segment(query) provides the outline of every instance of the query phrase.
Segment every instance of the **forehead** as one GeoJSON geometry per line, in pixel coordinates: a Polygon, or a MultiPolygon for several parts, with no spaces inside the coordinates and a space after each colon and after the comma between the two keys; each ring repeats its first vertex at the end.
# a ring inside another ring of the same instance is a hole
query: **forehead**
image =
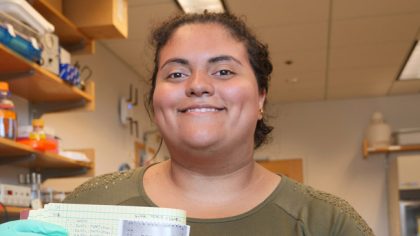
{"type": "Polygon", "coordinates": [[[162,49],[160,55],[161,59],[174,56],[183,56],[197,54],[230,54],[241,57],[248,57],[244,43],[239,41],[226,27],[218,23],[192,23],[181,26],[177,29],[174,32],[166,44],[162,49]]]}
{"type": "Polygon", "coordinates": [[[198,36],[202,35],[199,33],[206,34],[207,36],[212,35],[217,35],[218,37],[229,38],[229,39],[237,41],[232,34],[228,29],[228,28],[220,23],[214,22],[207,22],[205,23],[189,23],[181,26],[176,29],[170,38],[169,41],[175,38],[183,35],[194,36],[198,36]]]}

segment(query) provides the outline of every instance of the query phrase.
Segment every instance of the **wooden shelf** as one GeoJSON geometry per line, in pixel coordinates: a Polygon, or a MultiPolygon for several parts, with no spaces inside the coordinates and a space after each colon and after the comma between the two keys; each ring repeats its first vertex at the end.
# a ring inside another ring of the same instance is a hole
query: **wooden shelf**
{"type": "Polygon", "coordinates": [[[41,152],[37,151],[26,145],[18,143],[8,139],[0,138],[0,163],[6,164],[8,163],[12,163],[19,166],[36,169],[59,168],[92,168],[94,164],[93,162],[86,162],[74,160],[54,153],[48,152],[41,152]]]}
{"type": "Polygon", "coordinates": [[[32,102],[69,102],[84,101],[88,103],[94,100],[93,95],[83,91],[76,87],[66,83],[56,75],[42,68],[35,63],[29,61],[14,52],[5,46],[0,44],[0,80],[6,80],[10,86],[11,93],[24,98],[32,102]]]}
{"type": "MultiPolygon", "coordinates": [[[[80,109],[94,110],[95,90],[93,82],[89,81],[86,85],[85,91],[82,90],[65,82],[55,74],[28,60],[1,44],[0,45],[0,81],[7,81],[12,94],[23,98],[29,101],[32,114],[35,117],[39,116],[46,112],[52,112],[66,110],[80,109]]],[[[79,175],[81,173],[93,173],[94,162],[85,162],[75,160],[49,152],[41,152],[34,150],[30,147],[4,138],[0,138],[0,165],[15,165],[42,171],[46,173],[44,176],[54,175],[53,170],[67,174],[79,175]]],[[[60,45],[72,53],[87,52],[92,53],[94,49],[94,41],[85,35],[67,18],[53,7],[45,0],[29,0],[33,7],[51,23],[55,26],[55,34],[59,36],[60,45]]]]}
{"type": "MultiPolygon", "coordinates": [[[[20,213],[21,211],[30,210],[30,208],[20,207],[10,206],[6,206],[6,209],[8,213],[8,221],[15,220],[16,220],[20,219],[20,213]]],[[[4,222],[5,219],[3,217],[3,210],[0,206],[0,223],[4,222]]]]}
{"type": "Polygon", "coordinates": [[[81,50],[85,52],[92,53],[94,52],[94,44],[92,40],[81,32],[75,24],[49,4],[46,0],[31,0],[32,6],[48,21],[55,26],[55,31],[54,33],[58,35],[60,41],[60,45],[66,49],[71,52],[76,52],[81,50]]]}
{"type": "Polygon", "coordinates": [[[20,212],[26,210],[30,210],[30,208],[19,207],[11,206],[6,206],[6,209],[9,215],[15,216],[15,215],[19,216],[20,212]]]}
{"type": "Polygon", "coordinates": [[[420,151],[420,144],[416,145],[392,145],[386,148],[376,148],[368,147],[368,145],[366,139],[363,143],[363,153],[364,159],[367,159],[370,154],[378,154],[382,153],[383,154],[387,154],[395,152],[417,151],[420,151]]]}

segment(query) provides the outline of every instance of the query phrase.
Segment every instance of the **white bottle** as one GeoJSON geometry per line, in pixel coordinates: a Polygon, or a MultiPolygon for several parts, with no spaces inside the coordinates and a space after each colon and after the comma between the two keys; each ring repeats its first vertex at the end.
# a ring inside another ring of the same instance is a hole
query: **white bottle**
{"type": "Polygon", "coordinates": [[[369,147],[378,148],[387,148],[391,143],[391,129],[389,125],[384,121],[382,113],[378,112],[374,112],[372,116],[370,123],[368,127],[366,136],[368,144],[369,147]]]}

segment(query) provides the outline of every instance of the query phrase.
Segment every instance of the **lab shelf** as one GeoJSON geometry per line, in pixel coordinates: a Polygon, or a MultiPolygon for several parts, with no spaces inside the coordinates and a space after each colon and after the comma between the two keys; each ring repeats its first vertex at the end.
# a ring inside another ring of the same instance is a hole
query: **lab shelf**
{"type": "Polygon", "coordinates": [[[32,169],[39,170],[52,168],[56,169],[57,168],[65,170],[66,169],[73,169],[82,168],[91,169],[95,163],[91,162],[86,162],[75,160],[50,152],[41,152],[37,151],[26,145],[18,143],[14,141],[3,138],[0,138],[0,164],[11,164],[32,169]]]}
{"type": "Polygon", "coordinates": [[[30,210],[30,208],[20,207],[10,206],[6,206],[6,209],[9,215],[9,217],[12,216],[19,216],[19,215],[21,211],[30,210]]]}
{"type": "Polygon", "coordinates": [[[93,89],[90,94],[66,83],[56,75],[42,68],[37,64],[26,59],[17,54],[5,46],[0,44],[0,80],[7,81],[10,86],[11,93],[26,99],[31,102],[35,103],[44,102],[83,102],[88,103],[93,102],[94,98],[93,89]]]}
{"type": "Polygon", "coordinates": [[[367,159],[370,154],[388,154],[396,152],[401,152],[416,151],[420,151],[420,144],[414,145],[392,145],[388,147],[384,148],[376,148],[368,147],[368,146],[366,139],[363,143],[363,149],[362,147],[363,155],[364,159],[367,159]]]}

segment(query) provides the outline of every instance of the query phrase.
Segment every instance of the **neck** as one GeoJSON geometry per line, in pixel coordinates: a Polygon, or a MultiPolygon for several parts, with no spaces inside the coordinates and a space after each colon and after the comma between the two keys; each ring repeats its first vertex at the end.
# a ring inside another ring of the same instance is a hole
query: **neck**
{"type": "Polygon", "coordinates": [[[168,179],[174,187],[178,189],[185,194],[187,198],[198,198],[202,200],[209,198],[211,199],[217,191],[223,196],[230,197],[235,196],[231,193],[240,193],[249,186],[253,184],[254,180],[258,179],[259,172],[255,169],[255,162],[252,160],[247,163],[234,169],[232,168],[228,170],[227,168],[217,174],[213,173],[210,175],[205,172],[192,170],[172,160],[165,163],[164,162],[168,179]]]}
{"type": "Polygon", "coordinates": [[[155,204],[161,207],[177,208],[186,210],[189,217],[202,218],[217,218],[231,216],[239,214],[249,210],[261,203],[268,196],[269,196],[278,184],[279,178],[256,163],[251,158],[246,162],[241,162],[241,165],[236,165],[229,168],[224,168],[223,171],[209,173],[201,168],[190,168],[181,164],[175,159],[169,160],[153,166],[146,171],[143,181],[144,187],[147,194],[155,204]]]}
{"type": "Polygon", "coordinates": [[[228,175],[235,172],[252,163],[254,163],[253,156],[254,152],[253,145],[253,140],[240,144],[240,147],[232,148],[214,147],[202,148],[202,147],[195,149],[187,147],[185,148],[180,148],[179,146],[167,144],[171,159],[172,167],[171,171],[176,173],[179,172],[189,172],[186,174],[192,174],[207,177],[214,176],[212,177],[228,175]]]}

